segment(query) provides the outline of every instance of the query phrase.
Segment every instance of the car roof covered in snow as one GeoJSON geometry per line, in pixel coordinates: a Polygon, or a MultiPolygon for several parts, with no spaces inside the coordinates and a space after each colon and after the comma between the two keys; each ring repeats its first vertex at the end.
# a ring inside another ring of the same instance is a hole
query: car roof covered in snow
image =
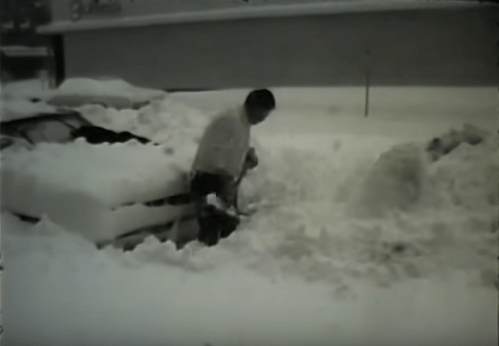
{"type": "Polygon", "coordinates": [[[11,120],[13,116],[17,119],[25,117],[30,117],[40,112],[46,113],[55,111],[55,107],[78,107],[87,104],[93,104],[97,103],[120,109],[138,107],[146,104],[155,99],[164,98],[167,94],[165,91],[134,86],[124,80],[118,79],[110,79],[104,80],[85,78],[72,78],[66,80],[56,89],[48,90],[43,88],[43,84],[36,80],[16,82],[10,83],[2,87],[2,96],[9,109],[6,113],[4,121],[11,120]],[[44,101],[44,103],[35,103],[27,101],[34,98],[44,101]]]}

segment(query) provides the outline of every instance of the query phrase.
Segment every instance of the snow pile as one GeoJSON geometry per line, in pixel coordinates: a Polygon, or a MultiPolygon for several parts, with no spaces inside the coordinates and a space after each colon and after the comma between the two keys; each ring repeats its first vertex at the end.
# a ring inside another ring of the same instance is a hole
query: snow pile
{"type": "Polygon", "coordinates": [[[431,188],[430,186],[431,195],[434,199],[435,203],[442,204],[452,205],[460,209],[464,212],[484,211],[488,208],[497,208],[498,204],[499,194],[498,184],[499,170],[497,135],[495,136],[489,136],[485,142],[475,146],[470,145],[466,143],[462,143],[453,151],[432,165],[430,180],[431,188]]]}
{"type": "MultiPolygon", "coordinates": [[[[359,281],[385,286],[405,279],[441,275],[453,269],[468,270],[475,283],[492,287],[497,285],[496,263],[498,243],[496,231],[497,227],[497,179],[499,173],[495,148],[489,143],[473,147],[465,144],[442,161],[429,167],[419,144],[400,144],[387,151],[380,150],[379,161],[375,152],[365,156],[361,161],[340,159],[336,153],[332,159],[317,153],[282,149],[280,161],[270,155],[272,164],[261,167],[263,171],[250,175],[243,189],[243,200],[258,211],[249,222],[243,225],[242,230],[220,245],[229,249],[237,243],[237,249],[253,255],[245,257],[251,267],[269,275],[289,275],[315,281],[325,281],[335,284],[339,292],[355,296],[359,281]]],[[[378,145],[365,137],[362,142],[366,147],[374,148],[378,145]]],[[[323,148],[324,144],[319,142],[317,148],[323,148]]]]}
{"type": "Polygon", "coordinates": [[[369,216],[384,217],[388,213],[394,210],[406,210],[413,206],[419,199],[424,187],[426,169],[427,171],[428,160],[423,147],[418,143],[404,143],[395,146],[382,154],[369,171],[367,176],[360,186],[350,208],[353,214],[358,217],[369,216]]]}
{"type": "Polygon", "coordinates": [[[116,131],[127,131],[150,139],[156,142],[164,142],[168,140],[175,140],[186,139],[197,142],[200,138],[210,118],[202,112],[192,107],[186,106],[176,101],[167,98],[160,100],[154,100],[148,105],[138,110],[124,109],[126,110],[118,110],[97,105],[90,105],[81,107],[78,109],[86,119],[96,125],[116,131]]]}
{"type": "Polygon", "coordinates": [[[185,192],[187,187],[186,174],[190,166],[189,157],[193,157],[194,147],[190,155],[166,154],[164,148],[149,145],[145,146],[133,141],[123,144],[112,144],[90,145],[83,140],[78,140],[74,143],[64,144],[42,143],[32,150],[19,150],[16,154],[2,157],[2,209],[39,218],[46,213],[55,222],[92,240],[105,240],[140,227],[169,222],[174,217],[184,212],[184,208],[167,206],[161,207],[147,207],[140,204],[146,202],[185,192]],[[139,204],[122,207],[131,203],[139,204]]]}

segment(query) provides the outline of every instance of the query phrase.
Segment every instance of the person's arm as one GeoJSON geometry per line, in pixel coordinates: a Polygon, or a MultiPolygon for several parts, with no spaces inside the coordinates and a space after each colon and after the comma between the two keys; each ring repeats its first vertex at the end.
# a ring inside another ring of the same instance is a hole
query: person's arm
{"type": "Polygon", "coordinates": [[[252,146],[248,151],[246,157],[245,164],[245,168],[248,170],[253,169],[258,165],[259,161],[254,148],[252,146]]]}

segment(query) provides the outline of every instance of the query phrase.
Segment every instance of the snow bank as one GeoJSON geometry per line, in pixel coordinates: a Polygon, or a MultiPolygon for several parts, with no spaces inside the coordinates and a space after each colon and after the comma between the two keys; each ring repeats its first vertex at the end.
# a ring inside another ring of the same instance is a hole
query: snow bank
{"type": "Polygon", "coordinates": [[[123,144],[114,144],[90,145],[83,140],[78,140],[74,143],[62,144],[42,143],[32,150],[19,151],[14,155],[2,156],[2,209],[36,217],[46,214],[54,221],[93,240],[111,239],[115,236],[140,227],[167,222],[184,211],[181,207],[147,207],[140,205],[120,207],[130,203],[142,203],[185,192],[186,188],[186,174],[190,167],[189,157],[193,157],[195,150],[194,144],[188,157],[165,153],[163,147],[145,146],[133,141],[123,144]]]}
{"type": "Polygon", "coordinates": [[[323,137],[315,135],[313,143],[310,137],[289,136],[287,149],[282,138],[283,149],[275,149],[279,141],[274,138],[265,144],[273,143],[273,149],[262,153],[260,171],[254,172],[242,186],[243,205],[252,210],[258,210],[242,229],[220,245],[231,251],[232,246],[246,253],[249,266],[266,275],[299,277],[312,281],[327,281],[346,295],[355,295],[360,282],[385,286],[411,278],[441,275],[456,269],[469,270],[469,278],[477,284],[492,287],[497,284],[497,198],[497,150],[493,140],[478,146],[465,145],[440,163],[428,167],[418,144],[403,144],[392,147],[391,140],[364,137],[361,143],[365,150],[354,151],[360,144],[353,139],[323,137]],[[364,214],[351,211],[360,205],[364,214]],[[290,149],[290,145],[303,147],[304,149],[290,149]],[[412,187],[417,189],[405,189],[407,183],[412,187]]]}
{"type": "Polygon", "coordinates": [[[490,207],[496,208],[498,204],[498,183],[499,163],[497,159],[497,144],[493,137],[489,137],[488,141],[480,145],[472,146],[466,143],[460,144],[454,151],[440,159],[432,166],[431,175],[431,187],[432,195],[438,203],[447,203],[452,204],[466,211],[478,211],[490,207]]]}
{"type": "Polygon", "coordinates": [[[385,213],[394,210],[406,210],[418,205],[426,204],[437,207],[443,204],[452,205],[466,210],[483,211],[498,206],[498,188],[499,164],[497,160],[497,136],[482,131],[485,141],[475,147],[465,142],[459,144],[457,148],[449,154],[441,158],[441,162],[430,164],[430,155],[426,152],[424,143],[405,143],[395,146],[383,153],[372,167],[368,173],[350,204],[350,208],[356,216],[384,217],[385,213]]]}

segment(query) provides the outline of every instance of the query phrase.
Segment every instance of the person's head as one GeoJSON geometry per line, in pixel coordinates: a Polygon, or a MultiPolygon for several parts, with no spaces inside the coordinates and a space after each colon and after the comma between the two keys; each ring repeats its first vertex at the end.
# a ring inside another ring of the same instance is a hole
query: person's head
{"type": "Polygon", "coordinates": [[[276,105],[274,95],[269,90],[265,89],[253,90],[247,97],[244,106],[248,120],[253,126],[265,120],[271,111],[275,109],[276,105]]]}

